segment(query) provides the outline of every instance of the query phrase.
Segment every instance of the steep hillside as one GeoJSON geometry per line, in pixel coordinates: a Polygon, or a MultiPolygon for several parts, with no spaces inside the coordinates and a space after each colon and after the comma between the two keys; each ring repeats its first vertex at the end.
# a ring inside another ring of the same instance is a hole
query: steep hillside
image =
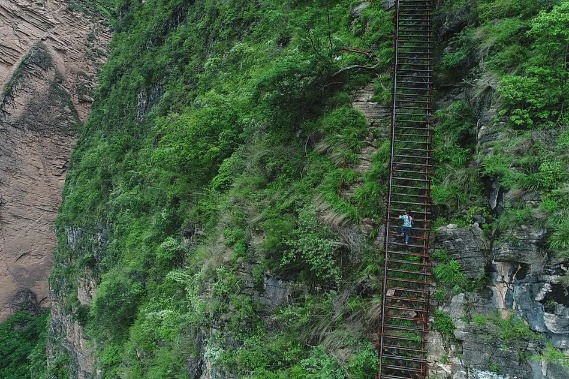
{"type": "MultiPolygon", "coordinates": [[[[381,229],[389,147],[386,135],[392,56],[392,15],[381,1],[234,1],[126,0],[117,7],[110,58],[103,72],[92,115],[74,151],[57,225],[58,249],[50,283],[53,302],[48,342],[49,362],[47,377],[104,378],[373,378],[377,363],[375,348],[379,298],[381,229]]],[[[433,187],[437,227],[434,248],[436,287],[431,340],[433,378],[567,378],[567,323],[568,175],[566,99],[569,4],[568,0],[439,1],[435,19],[438,38],[436,170],[433,187]]]]}
{"type": "MultiPolygon", "coordinates": [[[[377,314],[367,306],[377,293],[375,236],[377,223],[359,227],[362,220],[381,219],[382,196],[379,179],[384,173],[385,150],[364,156],[373,163],[365,175],[356,171],[367,143],[381,144],[379,129],[369,129],[364,115],[352,108],[350,93],[371,82],[390,67],[391,21],[381,4],[364,4],[352,9],[349,3],[254,2],[181,2],[148,1],[142,4],[127,2],[121,5],[108,64],[104,68],[92,116],[73,156],[58,223],[59,247],[51,280],[53,304],[50,328],[51,371],[67,369],[72,377],[159,377],[296,376],[328,370],[331,376],[347,372],[360,377],[372,374],[376,360],[372,342],[377,314]],[[357,180],[361,183],[349,193],[339,192],[341,182],[346,190],[357,180]]],[[[387,75],[376,83],[379,90],[390,80],[387,75]]]]}

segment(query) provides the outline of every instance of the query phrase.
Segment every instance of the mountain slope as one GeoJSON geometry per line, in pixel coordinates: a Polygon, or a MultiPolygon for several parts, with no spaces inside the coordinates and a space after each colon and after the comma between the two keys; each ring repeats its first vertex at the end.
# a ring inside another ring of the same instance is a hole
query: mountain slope
{"type": "MultiPolygon", "coordinates": [[[[356,93],[374,83],[375,94],[370,103],[389,104],[392,32],[391,15],[380,2],[210,1],[149,0],[143,3],[125,1],[118,7],[110,59],[104,68],[92,115],[73,155],[57,225],[59,244],[51,280],[50,371],[66,377],[177,378],[372,378],[377,364],[375,352],[384,189],[390,146],[381,127],[371,131],[356,93]]],[[[445,378],[534,378],[540,375],[557,379],[566,375],[566,278],[567,156],[562,151],[566,143],[567,1],[440,1],[435,20],[439,38],[436,92],[438,97],[436,157],[438,163],[433,186],[437,228],[434,248],[437,308],[431,321],[432,374],[445,378]],[[555,146],[555,155],[544,147],[555,146]]]]}

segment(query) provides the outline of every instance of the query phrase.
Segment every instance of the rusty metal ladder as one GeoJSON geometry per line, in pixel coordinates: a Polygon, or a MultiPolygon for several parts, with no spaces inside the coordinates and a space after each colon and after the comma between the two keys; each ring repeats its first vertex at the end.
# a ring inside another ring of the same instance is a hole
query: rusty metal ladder
{"type": "Polygon", "coordinates": [[[432,27],[432,0],[395,0],[395,13],[393,97],[391,127],[391,153],[385,236],[382,287],[382,299],[379,332],[379,368],[378,379],[425,379],[427,375],[426,337],[428,330],[430,291],[432,271],[429,256],[429,242],[431,207],[430,187],[432,167],[431,147],[432,135],[432,64],[433,50],[432,27]],[[413,227],[409,245],[405,244],[400,228],[402,223],[399,217],[406,209],[413,218],[413,227]]]}

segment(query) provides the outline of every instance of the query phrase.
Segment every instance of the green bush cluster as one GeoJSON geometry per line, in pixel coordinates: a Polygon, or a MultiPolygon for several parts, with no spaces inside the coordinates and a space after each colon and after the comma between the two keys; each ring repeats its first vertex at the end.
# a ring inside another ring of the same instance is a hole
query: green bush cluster
{"type": "MultiPolygon", "coordinates": [[[[8,379],[29,379],[34,378],[38,379],[47,378],[48,372],[46,365],[47,322],[48,318],[47,314],[43,314],[35,316],[23,311],[15,314],[5,321],[0,326],[0,335],[2,342],[0,345],[0,377],[8,379]]],[[[51,374],[55,371],[55,364],[50,367],[51,374]]]]}

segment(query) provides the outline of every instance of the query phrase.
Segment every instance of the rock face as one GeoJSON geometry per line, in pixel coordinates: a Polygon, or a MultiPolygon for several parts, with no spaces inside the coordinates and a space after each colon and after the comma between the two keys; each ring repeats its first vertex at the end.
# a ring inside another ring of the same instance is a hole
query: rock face
{"type": "Polygon", "coordinates": [[[59,207],[68,161],[79,127],[88,117],[99,68],[105,57],[111,31],[97,18],[69,10],[65,1],[34,2],[23,0],[0,1],[0,82],[2,89],[0,100],[0,322],[22,306],[18,300],[24,292],[40,306],[48,305],[48,275],[52,266],[55,247],[54,222],[59,207]]]}
{"type": "Polygon", "coordinates": [[[568,370],[557,363],[534,358],[545,352],[544,336],[551,345],[565,353],[569,353],[569,293],[561,278],[567,269],[567,262],[544,250],[546,231],[534,226],[521,225],[510,230],[509,234],[500,239],[492,241],[476,226],[465,228],[449,225],[438,230],[435,239],[437,248],[445,248],[449,256],[460,264],[466,277],[472,279],[486,278],[476,292],[459,293],[443,304],[441,310],[452,319],[455,327],[453,340],[445,342],[435,333],[428,340],[433,362],[431,373],[446,379],[480,379],[485,378],[506,379],[567,378],[568,370]]]}
{"type": "Polygon", "coordinates": [[[481,278],[484,274],[485,267],[489,258],[490,248],[490,243],[484,235],[483,231],[477,226],[473,226],[469,228],[459,228],[454,225],[449,225],[438,230],[436,234],[436,245],[445,248],[450,258],[456,260],[460,265],[466,277],[473,279],[481,278]]]}

